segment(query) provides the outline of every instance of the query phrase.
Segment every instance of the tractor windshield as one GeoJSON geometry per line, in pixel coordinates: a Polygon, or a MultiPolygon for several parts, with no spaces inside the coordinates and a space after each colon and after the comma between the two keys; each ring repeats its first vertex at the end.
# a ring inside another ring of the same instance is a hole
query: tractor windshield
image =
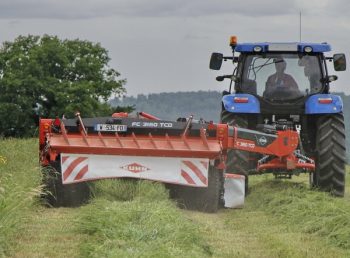
{"type": "Polygon", "coordinates": [[[321,91],[323,86],[321,80],[322,76],[321,71],[320,60],[318,56],[306,55],[302,55],[295,53],[286,54],[270,53],[259,55],[247,55],[245,59],[241,80],[241,89],[243,92],[258,95],[271,100],[288,100],[316,93],[321,91]]]}

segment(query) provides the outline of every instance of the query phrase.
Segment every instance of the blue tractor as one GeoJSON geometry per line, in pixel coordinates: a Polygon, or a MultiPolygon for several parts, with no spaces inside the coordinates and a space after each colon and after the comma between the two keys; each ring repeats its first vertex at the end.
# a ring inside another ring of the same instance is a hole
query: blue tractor
{"type": "MultiPolygon", "coordinates": [[[[335,196],[344,196],[345,186],[345,163],[346,159],[345,138],[345,131],[342,100],[339,96],[330,94],[330,83],[336,80],[337,76],[328,74],[326,62],[333,62],[335,71],[345,71],[346,67],[345,54],[335,54],[329,58],[323,53],[331,51],[331,46],[326,43],[271,43],[267,42],[259,43],[238,43],[234,35],[229,41],[234,55],[226,56],[220,53],[213,53],[210,62],[210,69],[220,70],[223,61],[233,61],[233,73],[216,77],[216,81],[230,80],[229,90],[223,92],[221,122],[245,128],[264,131],[269,133],[286,128],[298,130],[300,138],[300,145],[297,151],[298,162],[314,162],[316,168],[310,173],[310,185],[323,191],[329,192],[335,196]]],[[[246,193],[248,189],[248,176],[257,172],[256,167],[268,162],[271,157],[252,154],[242,151],[230,150],[226,162],[226,172],[246,175],[246,193]]],[[[276,167],[270,167],[262,172],[273,173],[277,177],[290,177],[294,174],[305,172],[299,169],[287,170],[276,167]]],[[[265,139],[251,139],[256,146],[263,146],[267,143],[265,139]]]]}

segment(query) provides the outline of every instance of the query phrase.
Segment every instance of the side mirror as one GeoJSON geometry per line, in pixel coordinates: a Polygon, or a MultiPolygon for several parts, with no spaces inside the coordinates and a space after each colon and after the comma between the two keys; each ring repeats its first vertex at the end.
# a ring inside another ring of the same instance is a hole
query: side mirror
{"type": "Polygon", "coordinates": [[[335,75],[330,75],[326,77],[322,79],[321,78],[321,82],[329,83],[337,80],[339,78],[335,75]]]}
{"type": "Polygon", "coordinates": [[[328,75],[327,81],[330,82],[336,81],[338,78],[336,75],[330,75],[329,77],[328,75]]]}
{"type": "Polygon", "coordinates": [[[337,71],[345,71],[346,69],[346,59],[345,54],[334,54],[333,56],[333,60],[334,70],[337,71]]]}
{"type": "Polygon", "coordinates": [[[210,60],[209,68],[213,70],[220,70],[222,64],[223,58],[223,54],[219,53],[212,53],[210,60]]]}

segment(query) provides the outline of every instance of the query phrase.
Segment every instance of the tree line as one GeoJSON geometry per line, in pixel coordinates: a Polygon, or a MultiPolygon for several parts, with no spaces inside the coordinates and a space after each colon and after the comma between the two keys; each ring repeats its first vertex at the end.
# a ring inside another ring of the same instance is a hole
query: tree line
{"type": "Polygon", "coordinates": [[[199,119],[201,118],[207,121],[219,122],[221,109],[221,100],[222,96],[220,92],[216,91],[193,91],[191,92],[181,92],[150,94],[146,95],[140,94],[135,97],[133,96],[126,96],[122,98],[116,98],[108,102],[113,106],[132,106],[135,110],[139,112],[141,111],[146,112],[166,120],[175,120],[180,117],[189,117],[190,115],[194,115],[194,119],[199,119]]]}

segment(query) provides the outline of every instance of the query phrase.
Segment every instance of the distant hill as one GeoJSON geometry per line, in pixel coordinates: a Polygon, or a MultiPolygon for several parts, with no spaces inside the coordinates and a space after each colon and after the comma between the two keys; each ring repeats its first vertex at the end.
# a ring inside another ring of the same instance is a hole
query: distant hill
{"type": "Polygon", "coordinates": [[[220,118],[221,106],[221,93],[216,91],[200,91],[196,92],[186,92],[166,93],[152,94],[146,95],[140,94],[135,97],[125,97],[122,99],[115,99],[110,102],[111,105],[116,106],[134,106],[134,109],[139,112],[141,111],[149,113],[163,119],[175,120],[180,117],[187,117],[193,114],[195,119],[202,118],[207,121],[213,121],[218,122],[220,118]]]}
{"type": "MultiPolygon", "coordinates": [[[[136,111],[143,111],[151,114],[163,119],[175,120],[179,117],[187,117],[193,113],[195,119],[203,118],[204,120],[218,122],[220,118],[221,106],[221,93],[216,91],[199,91],[197,92],[185,92],[167,93],[151,94],[147,95],[141,94],[136,97],[125,97],[122,99],[115,99],[110,102],[112,106],[133,106],[136,111]]],[[[335,93],[342,97],[344,104],[344,113],[346,125],[347,143],[346,141],[348,160],[350,162],[350,124],[349,126],[350,118],[350,96],[343,93],[335,93]]]]}

